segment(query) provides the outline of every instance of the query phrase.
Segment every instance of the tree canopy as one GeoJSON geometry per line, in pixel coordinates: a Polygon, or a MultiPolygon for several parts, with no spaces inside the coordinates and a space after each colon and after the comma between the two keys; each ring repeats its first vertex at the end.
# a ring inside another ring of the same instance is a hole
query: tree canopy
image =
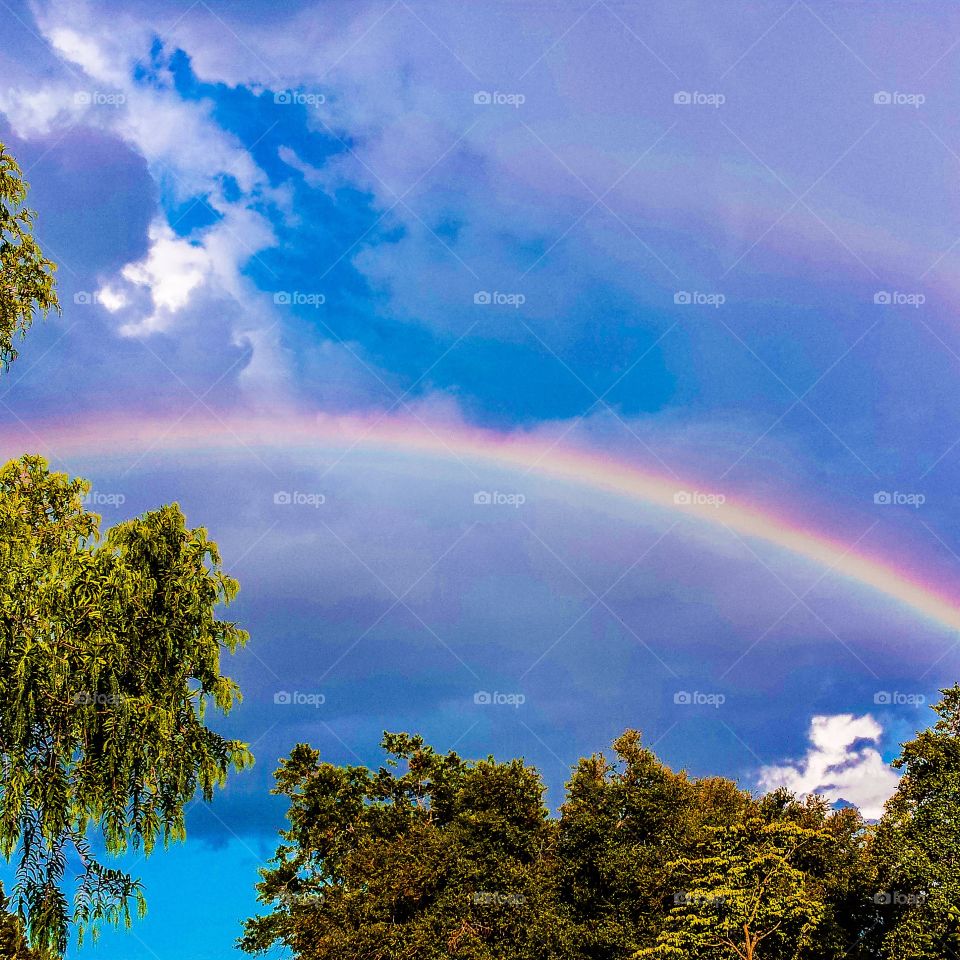
{"type": "Polygon", "coordinates": [[[694,779],[666,767],[631,730],[614,742],[613,756],[595,755],[577,763],[557,817],[549,814],[540,775],[521,761],[466,761],[454,753],[438,754],[417,735],[384,734],[387,763],[377,770],[322,762],[317,751],[302,743],[280,764],[275,792],[288,798],[290,824],[274,857],[261,872],[258,896],[268,912],[247,921],[240,947],[254,954],[282,944],[303,960],[456,957],[484,960],[837,960],[958,957],[960,831],[960,686],[944,691],[936,725],[905,745],[897,765],[906,772],[879,825],[865,822],[854,807],[833,808],[820,796],[798,798],[783,788],[759,797],[720,777],[694,779]]]}
{"type": "Polygon", "coordinates": [[[231,768],[244,768],[251,760],[244,744],[223,738],[203,724],[208,702],[226,713],[238,697],[237,685],[220,673],[221,652],[235,650],[247,637],[234,623],[216,618],[216,607],[233,599],[238,585],[222,572],[219,553],[202,528],[190,529],[176,504],[116,525],[101,538],[98,517],[84,507],[88,483],[50,471],[42,457],[26,456],[0,468],[0,760],[4,769],[0,804],[0,853],[16,860],[16,883],[10,895],[35,947],[62,955],[71,919],[84,929],[101,921],[129,921],[131,906],[143,906],[141,888],[134,878],[100,863],[90,849],[94,837],[113,855],[134,847],[149,854],[158,840],[164,843],[184,837],[183,805],[198,793],[208,800],[231,768]],[[68,871],[80,874],[70,904],[64,878],[68,871]]]}
{"type": "Polygon", "coordinates": [[[404,957],[442,958],[452,955],[474,958],[563,956],[564,920],[552,909],[554,826],[548,821],[539,774],[517,761],[467,763],[455,754],[438,755],[418,737],[386,734],[387,765],[377,771],[322,763],[316,751],[301,743],[280,766],[275,792],[290,798],[290,827],[259,888],[261,900],[274,906],[274,913],[248,922],[242,948],[253,952],[281,941],[303,958],[404,957]]]}
{"type": "Polygon", "coordinates": [[[0,368],[8,366],[17,356],[15,342],[24,335],[37,315],[45,316],[50,310],[60,311],[54,285],[55,264],[44,256],[34,236],[35,213],[25,205],[29,186],[24,180],[19,166],[0,141],[0,368]]]}
{"type": "Polygon", "coordinates": [[[894,766],[904,771],[897,791],[889,802],[876,832],[875,851],[879,872],[876,900],[881,916],[879,949],[883,956],[919,960],[960,956],[960,685],[943,691],[943,698],[934,708],[938,717],[935,725],[905,744],[894,766]]]}
{"type": "Polygon", "coordinates": [[[13,913],[9,912],[9,903],[0,885],[0,956],[7,960],[39,960],[38,955],[29,947],[20,917],[13,913]]]}
{"type": "MultiPolygon", "coordinates": [[[[60,956],[66,951],[71,921],[81,936],[101,923],[130,922],[131,908],[144,911],[142,887],[134,877],[99,862],[94,848],[118,855],[132,848],[149,855],[156,844],[184,838],[184,805],[197,794],[209,801],[231,769],[243,769],[252,759],[245,744],[219,736],[203,722],[209,703],[226,714],[240,695],[235,683],[220,673],[221,652],[234,652],[248,637],[235,623],[217,618],[216,609],[234,598],[239,585],[223,573],[218,549],[202,528],[189,528],[175,503],[119,524],[101,536],[99,517],[84,507],[89,484],[51,471],[41,456],[25,456],[0,467],[0,854],[17,865],[9,900],[0,889],[0,956],[23,958],[60,956]]],[[[0,142],[0,366],[7,367],[17,356],[15,344],[37,317],[59,308],[53,280],[55,265],[44,257],[34,237],[34,213],[25,206],[28,188],[17,163],[0,142]]]]}

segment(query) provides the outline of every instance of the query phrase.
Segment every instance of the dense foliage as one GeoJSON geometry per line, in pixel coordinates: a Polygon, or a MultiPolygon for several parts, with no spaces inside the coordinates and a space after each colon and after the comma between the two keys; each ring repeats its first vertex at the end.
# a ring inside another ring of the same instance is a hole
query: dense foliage
{"type": "Polygon", "coordinates": [[[720,778],[692,779],[666,768],[631,730],[615,741],[613,758],[598,755],[579,761],[558,818],[549,816],[539,773],[521,762],[465,761],[454,753],[439,755],[416,736],[385,734],[386,765],[377,771],[322,762],[317,751],[302,743],[281,763],[275,792],[289,798],[289,825],[257,888],[268,913],[247,921],[240,947],[254,954],[282,944],[303,960],[389,960],[454,957],[476,960],[696,960],[710,958],[737,960],[949,960],[960,955],[960,686],[944,691],[936,725],[903,746],[901,783],[879,824],[867,824],[854,808],[833,809],[820,797],[797,798],[783,789],[757,797],[720,778]]]}
{"type": "Polygon", "coordinates": [[[0,956],[6,960],[39,960],[38,956],[31,950],[27,941],[21,920],[18,916],[9,912],[9,903],[0,885],[0,956]]]}
{"type": "Polygon", "coordinates": [[[247,638],[234,623],[217,619],[215,607],[233,598],[238,585],[222,573],[217,549],[202,529],[188,529],[177,506],[167,506],[116,526],[100,539],[99,518],[84,507],[88,484],[48,470],[42,458],[28,456],[0,467],[0,758],[3,788],[0,797],[0,852],[18,866],[11,898],[36,947],[58,954],[65,951],[70,920],[86,926],[129,919],[130,906],[143,902],[139,886],[131,876],[100,864],[90,848],[94,840],[112,854],[134,847],[149,853],[155,844],[184,836],[183,807],[198,792],[207,800],[232,767],[244,767],[250,758],[244,744],[224,739],[203,724],[207,701],[227,712],[239,693],[234,683],[220,674],[220,652],[233,650],[247,638]],[[66,874],[79,874],[71,906],[64,880],[66,874]]]}
{"type": "Polygon", "coordinates": [[[875,840],[876,855],[880,868],[878,901],[885,915],[880,946],[882,955],[910,960],[930,960],[960,957],[960,686],[945,691],[942,701],[934,708],[939,718],[934,726],[906,744],[895,766],[904,771],[897,793],[889,800],[875,840]]]}
{"type": "Polygon", "coordinates": [[[51,309],[60,310],[53,282],[54,264],[44,257],[34,237],[34,212],[25,206],[28,186],[23,179],[20,167],[0,141],[0,367],[5,367],[16,357],[15,340],[23,336],[37,315],[46,315],[51,309]]]}
{"type": "MultiPolygon", "coordinates": [[[[209,801],[231,768],[241,769],[252,761],[245,744],[222,738],[203,723],[208,702],[226,713],[240,695],[235,683],[220,674],[220,655],[247,641],[246,632],[216,616],[216,607],[234,598],[238,583],[223,574],[218,550],[202,528],[190,529],[176,504],[115,526],[101,538],[98,516],[84,508],[89,484],[49,470],[42,457],[25,456],[0,468],[0,854],[16,863],[16,878],[9,901],[0,888],[0,957],[31,960],[64,954],[72,921],[80,935],[102,922],[129,922],[131,907],[145,909],[140,883],[133,877],[99,862],[94,846],[116,855],[132,848],[149,855],[155,845],[184,837],[184,807],[197,793],[209,801]]],[[[53,281],[54,264],[44,257],[33,235],[34,213],[25,206],[27,187],[20,168],[0,142],[0,369],[18,356],[14,344],[37,317],[59,307],[53,281]]]]}
{"type": "Polygon", "coordinates": [[[391,757],[389,766],[375,773],[361,767],[340,768],[320,761],[317,752],[304,745],[297,746],[278,772],[276,792],[291,798],[290,828],[277,855],[277,867],[265,875],[261,896],[279,905],[276,914],[249,923],[243,946],[252,950],[282,939],[302,957],[407,957],[440,958],[454,955],[472,958],[562,956],[566,925],[553,908],[555,825],[548,820],[542,798],[543,786],[536,772],[517,762],[468,764],[454,754],[437,755],[420,738],[388,734],[383,742],[391,757]],[[406,770],[397,775],[392,768],[402,761],[406,770]]]}

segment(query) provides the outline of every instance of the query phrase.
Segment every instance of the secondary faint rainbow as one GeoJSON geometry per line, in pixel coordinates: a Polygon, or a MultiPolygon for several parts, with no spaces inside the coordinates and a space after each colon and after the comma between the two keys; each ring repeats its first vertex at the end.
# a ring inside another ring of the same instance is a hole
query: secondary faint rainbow
{"type": "Polygon", "coordinates": [[[226,448],[237,450],[263,448],[386,451],[446,460],[473,461],[545,477],[623,497],[664,510],[673,511],[707,525],[725,527],[744,537],[765,541],[889,597],[931,621],[952,629],[960,629],[960,606],[941,590],[888,562],[768,510],[727,497],[721,508],[694,500],[678,503],[678,494],[710,491],[703,486],[660,474],[594,450],[523,434],[506,435],[459,426],[429,424],[413,419],[315,415],[264,419],[231,417],[170,421],[116,420],[83,425],[28,427],[0,438],[0,453],[6,458],[27,450],[41,450],[51,457],[137,455],[149,450],[184,451],[226,448]]]}

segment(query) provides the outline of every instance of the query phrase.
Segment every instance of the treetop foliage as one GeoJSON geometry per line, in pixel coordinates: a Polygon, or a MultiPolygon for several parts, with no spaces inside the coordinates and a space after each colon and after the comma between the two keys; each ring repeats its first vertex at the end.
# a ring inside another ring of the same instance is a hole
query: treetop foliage
{"type": "Polygon", "coordinates": [[[242,769],[252,761],[244,743],[223,738],[203,724],[207,704],[227,713],[240,695],[234,682],[220,673],[221,652],[232,652],[248,638],[236,624],[217,618],[216,607],[234,598],[238,584],[222,572],[217,548],[202,528],[190,529],[174,504],[118,524],[101,537],[98,516],[85,509],[86,483],[49,470],[43,458],[29,455],[0,467],[0,759],[3,765],[3,790],[0,799],[0,853],[17,862],[17,879],[10,895],[35,947],[62,955],[70,920],[95,931],[99,922],[129,922],[131,906],[143,908],[142,892],[136,879],[99,863],[90,847],[95,837],[111,855],[138,848],[148,855],[156,844],[184,838],[183,805],[198,793],[209,801],[231,768],[242,769]],[[71,905],[63,884],[67,870],[80,874],[71,905]]]}
{"type": "Polygon", "coordinates": [[[247,920],[240,947],[254,954],[282,944],[303,960],[357,960],[458,957],[474,960],[778,960],[946,960],[958,954],[960,849],[960,686],[944,691],[935,726],[904,746],[898,766],[906,772],[879,825],[866,823],[854,807],[832,809],[821,796],[799,798],[782,788],[757,797],[721,777],[694,779],[669,769],[630,730],[613,743],[613,754],[582,758],[572,773],[558,817],[549,815],[540,774],[520,761],[465,760],[454,753],[438,754],[418,736],[385,733],[386,763],[377,770],[322,762],[318,751],[302,743],[281,763],[274,792],[289,799],[288,826],[257,887],[266,914],[247,920]]]}
{"type": "Polygon", "coordinates": [[[55,263],[44,257],[34,237],[35,212],[25,206],[29,186],[23,179],[21,168],[0,141],[0,368],[5,368],[18,356],[14,341],[23,337],[37,315],[46,316],[51,309],[59,312],[60,308],[54,286],[55,263]]]}

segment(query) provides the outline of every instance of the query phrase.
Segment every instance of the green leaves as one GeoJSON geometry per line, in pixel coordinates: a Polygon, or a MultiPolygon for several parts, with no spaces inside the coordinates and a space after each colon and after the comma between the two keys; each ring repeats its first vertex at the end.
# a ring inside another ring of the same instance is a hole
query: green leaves
{"type": "Polygon", "coordinates": [[[25,936],[20,918],[8,912],[9,903],[4,894],[2,886],[0,886],[0,956],[7,960],[39,960],[39,956],[30,949],[25,936]]]}
{"type": "Polygon", "coordinates": [[[678,892],[674,894],[674,904],[654,946],[636,952],[637,960],[683,955],[690,958],[726,957],[753,960],[760,957],[790,960],[801,956],[827,911],[814,875],[798,866],[804,851],[831,840],[828,831],[804,827],[790,818],[779,818],[770,824],[758,809],[735,826],[709,828],[695,855],[679,859],[671,865],[678,892]]]}
{"type": "Polygon", "coordinates": [[[27,456],[0,468],[0,749],[4,788],[0,802],[0,853],[17,859],[17,881],[11,896],[35,947],[62,955],[70,920],[95,932],[100,923],[129,922],[132,908],[143,912],[143,894],[136,880],[97,862],[87,837],[97,837],[110,855],[134,848],[149,854],[157,843],[184,839],[184,805],[198,793],[208,801],[230,771],[253,762],[245,745],[219,736],[202,723],[207,701],[226,713],[240,696],[235,683],[220,674],[220,652],[236,650],[248,637],[236,624],[216,618],[216,607],[234,598],[238,585],[221,571],[218,550],[202,529],[188,529],[176,504],[117,525],[101,540],[98,517],[83,507],[87,484],[49,471],[42,458],[27,456]],[[68,870],[80,873],[70,904],[64,879],[68,870]]]}
{"type": "MultiPolygon", "coordinates": [[[[71,921],[96,935],[99,924],[130,923],[132,908],[142,914],[146,906],[138,881],[100,863],[92,853],[89,838],[95,837],[110,855],[134,848],[149,854],[157,844],[185,838],[183,806],[197,794],[209,801],[231,769],[241,769],[253,762],[245,744],[220,737],[202,723],[208,702],[227,713],[239,697],[237,685],[220,674],[220,651],[234,652],[248,637],[234,623],[217,619],[215,609],[233,599],[239,586],[222,572],[219,553],[203,529],[188,529],[178,506],[168,506],[112,528],[101,542],[98,517],[84,509],[85,482],[49,472],[42,458],[27,456],[0,469],[0,818],[0,853],[18,864],[12,898],[17,917],[10,917],[0,895],[0,956],[33,957],[19,945],[22,920],[38,956],[63,955],[71,921]],[[68,890],[67,871],[80,877],[68,890]]],[[[15,344],[38,316],[60,308],[52,281],[55,265],[44,257],[34,238],[34,213],[26,207],[27,187],[19,167],[0,142],[0,367],[6,368],[17,356],[15,344]]]]}
{"type": "Polygon", "coordinates": [[[820,797],[799,800],[783,789],[757,799],[721,777],[696,780],[670,770],[642,745],[639,733],[630,730],[614,743],[615,757],[596,755],[579,761],[557,820],[547,816],[539,774],[519,761],[465,761],[455,754],[438,755],[418,735],[384,734],[387,762],[378,770],[324,763],[311,747],[300,743],[277,771],[275,792],[289,799],[288,823],[275,857],[261,873],[258,896],[269,912],[247,921],[240,947],[252,954],[282,945],[302,960],[463,957],[472,960],[606,960],[673,958],[688,960],[854,960],[874,956],[863,940],[873,918],[873,874],[869,859],[868,830],[856,810],[831,811],[820,797]]]}
{"type": "Polygon", "coordinates": [[[903,745],[901,756],[893,764],[904,772],[897,791],[888,803],[877,832],[874,850],[879,872],[876,899],[880,935],[877,953],[884,957],[917,960],[960,956],[960,685],[942,691],[942,700],[933,708],[939,717],[934,726],[903,745]]]}
{"type": "Polygon", "coordinates": [[[46,316],[51,309],[60,311],[52,277],[57,266],[44,257],[33,235],[35,214],[25,206],[28,186],[23,179],[20,167],[0,141],[0,366],[6,367],[18,356],[14,341],[25,334],[37,314],[46,316]]]}
{"type": "Polygon", "coordinates": [[[289,827],[270,865],[262,871],[258,897],[272,912],[247,922],[241,948],[254,953],[281,942],[304,958],[447,957],[453,955],[481,960],[564,956],[559,944],[570,927],[554,908],[552,854],[555,832],[543,804],[543,785],[537,773],[518,761],[501,764],[490,759],[469,764],[454,754],[438,755],[418,737],[385,733],[386,765],[377,771],[322,763],[317,752],[301,743],[278,769],[276,792],[290,798],[289,827]]]}

